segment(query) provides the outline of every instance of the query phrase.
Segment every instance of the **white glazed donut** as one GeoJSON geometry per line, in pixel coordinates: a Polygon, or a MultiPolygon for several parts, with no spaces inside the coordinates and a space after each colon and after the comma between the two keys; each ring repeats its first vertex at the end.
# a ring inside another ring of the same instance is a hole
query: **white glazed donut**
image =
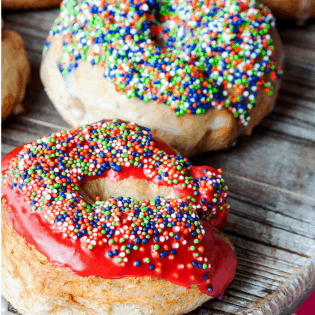
{"type": "Polygon", "coordinates": [[[62,11],[53,26],[45,45],[41,70],[41,78],[49,97],[65,120],[75,126],[104,117],[128,120],[151,128],[153,132],[186,156],[193,155],[203,151],[221,149],[228,145],[240,134],[248,134],[272,109],[279,88],[281,67],[284,55],[273,17],[267,8],[255,0],[199,1],[192,0],[163,2],[154,0],[116,1],[85,0],[76,2],[64,1],[61,7],[62,11]]]}

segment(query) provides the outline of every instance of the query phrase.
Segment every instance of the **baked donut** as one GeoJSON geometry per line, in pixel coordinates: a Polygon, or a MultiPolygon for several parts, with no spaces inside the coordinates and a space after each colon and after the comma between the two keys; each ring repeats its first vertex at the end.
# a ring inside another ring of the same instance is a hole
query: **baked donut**
{"type": "MultiPolygon", "coordinates": [[[[2,122],[11,113],[13,109],[21,103],[25,95],[26,87],[30,77],[30,65],[24,48],[23,41],[19,34],[10,30],[2,29],[1,40],[2,47],[1,63],[2,68],[1,71],[1,116],[2,122]]],[[[2,25],[3,27],[3,20],[2,25]]]]}
{"type": "Polygon", "coordinates": [[[192,310],[213,297],[221,298],[224,291],[234,277],[236,265],[236,257],[231,245],[225,236],[216,230],[225,224],[229,208],[228,193],[220,171],[207,166],[193,167],[186,158],[174,155],[174,151],[163,142],[153,137],[147,128],[140,127],[135,124],[115,120],[100,122],[69,131],[61,131],[39,139],[14,150],[2,160],[2,293],[23,315],[54,314],[181,314],[192,310]]]}
{"type": "Polygon", "coordinates": [[[279,88],[283,52],[273,17],[268,9],[258,2],[245,0],[237,1],[200,1],[190,0],[150,1],[138,0],[115,2],[85,0],[76,2],[64,1],[61,6],[61,12],[55,22],[45,43],[41,68],[41,78],[49,97],[65,120],[75,126],[104,117],[111,119],[120,118],[151,128],[153,133],[162,138],[186,157],[205,151],[223,149],[240,134],[250,134],[252,129],[271,111],[279,88]]]}
{"type": "Polygon", "coordinates": [[[262,2],[270,8],[275,16],[279,18],[295,18],[302,23],[306,21],[309,18],[315,17],[315,1],[313,0],[262,0],[262,2]]]}
{"type": "Polygon", "coordinates": [[[6,10],[7,9],[11,10],[12,9],[37,9],[46,8],[50,7],[57,6],[61,3],[62,0],[1,0],[2,9],[6,10]]]}

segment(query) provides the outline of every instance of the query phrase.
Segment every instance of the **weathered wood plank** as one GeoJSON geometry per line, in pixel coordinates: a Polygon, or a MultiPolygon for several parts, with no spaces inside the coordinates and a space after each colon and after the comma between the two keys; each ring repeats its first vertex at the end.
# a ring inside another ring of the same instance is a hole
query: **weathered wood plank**
{"type": "Polygon", "coordinates": [[[247,203],[238,201],[234,198],[232,198],[232,208],[231,213],[233,213],[244,218],[254,221],[260,222],[266,225],[281,229],[282,230],[288,232],[292,235],[298,235],[303,236],[312,240],[314,238],[314,234],[315,226],[313,222],[304,222],[299,219],[290,217],[285,214],[279,213],[280,212],[266,211],[265,206],[264,208],[257,206],[252,203],[247,203]]]}
{"type": "Polygon", "coordinates": [[[59,13],[59,8],[54,8],[52,9],[48,9],[41,11],[34,10],[24,11],[20,11],[17,13],[13,11],[9,11],[5,13],[4,19],[6,23],[11,23],[10,26],[14,27],[14,25],[21,28],[25,26],[25,27],[30,25],[32,26],[32,30],[36,30],[45,32],[50,30],[52,24],[57,17],[59,13]],[[18,15],[18,20],[17,18],[18,15]]]}
{"type": "Polygon", "coordinates": [[[261,277],[267,281],[267,282],[274,283],[275,281],[279,282],[284,281],[286,277],[284,276],[280,276],[272,272],[270,272],[270,269],[262,266],[258,265],[256,261],[254,262],[256,263],[252,262],[245,261],[238,257],[238,268],[237,266],[238,271],[247,273],[252,275],[256,275],[261,277]]]}
{"type": "Polygon", "coordinates": [[[217,168],[222,167],[225,178],[230,173],[241,176],[245,176],[258,182],[268,183],[274,186],[310,197],[314,196],[315,178],[315,155],[314,144],[307,140],[303,141],[299,139],[295,139],[285,134],[279,134],[269,130],[259,125],[250,137],[243,137],[238,139],[237,146],[228,150],[217,152],[213,152],[210,154],[205,153],[194,158],[194,162],[200,165],[207,164],[217,168]]]}
{"type": "Polygon", "coordinates": [[[315,67],[314,63],[303,62],[299,60],[295,60],[289,59],[289,56],[286,57],[284,67],[283,78],[288,79],[288,80],[292,79],[298,82],[299,79],[302,79],[306,81],[308,85],[313,85],[315,84],[313,80],[315,75],[314,71],[315,67]]]}
{"type": "MultiPolygon", "coordinates": [[[[314,224],[314,210],[315,212],[314,203],[315,197],[311,194],[309,197],[297,191],[289,190],[280,186],[276,186],[269,183],[260,181],[239,175],[238,175],[233,172],[228,172],[225,177],[228,179],[230,190],[232,193],[231,197],[235,196],[237,198],[253,204],[260,205],[268,211],[272,211],[277,213],[281,213],[292,217],[310,224],[314,224]]],[[[315,187],[311,183],[310,188],[315,187]]]]}
{"type": "Polygon", "coordinates": [[[278,266],[278,262],[284,263],[288,263],[288,271],[292,271],[298,267],[302,267],[308,261],[308,257],[303,257],[298,254],[287,251],[283,249],[276,248],[272,246],[248,239],[243,236],[236,234],[226,230],[225,232],[229,239],[236,248],[236,252],[238,251],[238,247],[249,253],[252,252],[261,255],[262,258],[265,257],[273,259],[275,266],[278,266]]]}
{"type": "Polygon", "coordinates": [[[284,279],[289,276],[296,267],[296,265],[291,264],[286,261],[282,261],[279,257],[270,257],[265,254],[257,253],[253,252],[248,249],[245,249],[240,247],[236,247],[235,251],[237,255],[238,260],[242,265],[243,261],[245,264],[255,266],[255,268],[259,268],[261,270],[267,270],[275,276],[279,275],[279,277],[284,279]]]}
{"type": "Polygon", "coordinates": [[[289,59],[300,60],[306,62],[314,63],[315,61],[315,51],[312,49],[307,49],[294,46],[286,44],[283,45],[287,55],[289,56],[289,59]]]}
{"type": "MultiPolygon", "coordinates": [[[[231,211],[225,231],[235,248],[239,263],[236,277],[221,300],[210,301],[188,315],[231,314],[240,314],[262,303],[279,289],[300,270],[307,267],[315,250],[315,72],[315,22],[308,22],[304,28],[296,28],[295,21],[279,21],[278,26],[286,53],[285,69],[282,85],[274,111],[254,131],[251,137],[240,138],[236,147],[224,151],[201,154],[192,161],[196,164],[223,168],[223,175],[229,187],[231,203],[231,211]]],[[[39,70],[43,45],[53,21],[58,15],[58,9],[41,11],[4,12],[5,27],[18,31],[23,37],[26,50],[32,66],[32,78],[24,104],[24,112],[18,116],[11,116],[2,126],[2,154],[6,154],[17,146],[52,132],[69,127],[57,112],[47,96],[39,77],[39,70]]]]}
{"type": "Polygon", "coordinates": [[[21,144],[30,142],[39,137],[39,135],[34,133],[33,134],[25,132],[21,132],[21,131],[9,128],[5,130],[5,137],[2,141],[2,143],[11,144],[16,145],[17,146],[21,144]]]}
{"type": "Polygon", "coordinates": [[[257,259],[251,261],[245,258],[243,259],[239,248],[237,248],[236,251],[238,258],[238,262],[240,270],[248,271],[249,272],[255,274],[260,275],[274,281],[282,282],[283,281],[289,276],[292,274],[286,270],[285,272],[279,269],[279,265],[281,265],[280,261],[277,261],[277,264],[275,264],[271,267],[267,267],[261,264],[257,261],[257,259]]]}
{"type": "Polygon", "coordinates": [[[310,257],[314,251],[314,240],[309,238],[304,237],[297,235],[292,235],[292,233],[276,228],[265,223],[256,222],[252,220],[244,218],[241,216],[237,216],[232,211],[229,215],[229,220],[225,228],[225,231],[236,233],[243,238],[245,237],[253,242],[253,243],[258,242],[262,244],[267,244],[275,248],[282,249],[291,253],[304,257],[310,257]]]}
{"type": "Polygon", "coordinates": [[[284,44],[288,44],[294,47],[299,47],[306,50],[308,49],[314,51],[315,49],[315,36],[314,32],[309,31],[305,31],[307,30],[301,28],[301,29],[296,28],[293,30],[282,30],[281,33],[281,39],[284,44]]]}
{"type": "MultiPolygon", "coordinates": [[[[232,282],[229,287],[231,289],[237,290],[243,293],[249,294],[258,298],[262,298],[267,296],[269,292],[269,290],[267,293],[265,289],[254,284],[248,283],[245,282],[236,278],[232,281],[232,282]]],[[[249,303],[248,308],[250,308],[253,303],[249,303]]]]}
{"type": "Polygon", "coordinates": [[[238,269],[235,276],[235,279],[238,280],[242,281],[244,283],[251,284],[261,288],[263,290],[268,290],[271,292],[275,290],[279,287],[279,282],[275,281],[271,281],[266,279],[267,278],[260,277],[250,273],[242,272],[238,269]]]}
{"type": "MultiPolygon", "coordinates": [[[[277,104],[272,114],[277,114],[276,118],[280,118],[280,115],[286,118],[291,118],[297,120],[297,121],[314,127],[315,117],[315,106],[313,102],[306,99],[299,99],[299,103],[298,101],[292,99],[289,95],[280,94],[278,99],[277,104]]],[[[315,67],[314,72],[315,74],[315,67]]],[[[315,76],[314,79],[315,82],[315,76]]]]}
{"type": "Polygon", "coordinates": [[[222,312],[224,311],[215,310],[211,309],[211,313],[209,310],[200,308],[187,314],[188,315],[211,315],[209,314],[214,315],[233,315],[232,313],[222,312]]]}
{"type": "Polygon", "coordinates": [[[277,20],[277,28],[281,36],[282,41],[285,43],[289,43],[293,45],[305,47],[305,48],[314,47],[315,43],[314,35],[314,21],[310,20],[302,27],[297,27],[294,20],[277,20]]]}
{"type": "Polygon", "coordinates": [[[286,94],[291,95],[293,99],[298,98],[305,98],[314,101],[315,97],[315,92],[313,86],[312,80],[307,80],[303,81],[297,80],[291,77],[285,77],[283,80],[281,87],[280,92],[286,94]]]}
{"type": "Polygon", "coordinates": [[[232,313],[232,314],[239,311],[245,310],[246,308],[240,305],[237,305],[230,303],[226,300],[223,300],[223,299],[219,301],[215,300],[213,300],[210,302],[208,307],[208,303],[205,303],[202,307],[203,309],[207,309],[209,308],[209,311],[216,310],[223,311],[228,313],[232,313]]]}
{"type": "Polygon", "coordinates": [[[243,301],[247,301],[247,305],[249,303],[255,303],[260,299],[256,296],[252,295],[248,293],[245,293],[241,291],[235,290],[230,287],[226,290],[224,297],[226,295],[238,298],[242,300],[243,301]]]}

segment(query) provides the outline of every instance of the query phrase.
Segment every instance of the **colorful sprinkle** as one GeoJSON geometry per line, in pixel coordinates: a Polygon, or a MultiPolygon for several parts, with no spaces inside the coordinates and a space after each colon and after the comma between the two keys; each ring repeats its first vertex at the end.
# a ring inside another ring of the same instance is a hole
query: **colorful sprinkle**
{"type": "Polygon", "coordinates": [[[104,70],[104,77],[115,85],[116,91],[125,93],[128,98],[137,97],[146,102],[154,101],[168,105],[179,116],[186,114],[204,114],[208,108],[225,108],[233,113],[239,124],[247,125],[250,119],[251,110],[255,107],[257,94],[262,87],[267,95],[273,95],[273,82],[280,78],[280,68],[275,66],[273,41],[268,32],[276,24],[268,8],[254,0],[206,1],[187,0],[183,1],[173,0],[139,0],[123,1],[111,0],[107,1],[93,0],[78,1],[66,0],[61,3],[61,15],[56,19],[44,48],[48,49],[54,37],[62,36],[63,47],[59,65],[60,71],[65,77],[79,66],[80,60],[87,60],[93,65],[100,65],[104,70]]]}
{"type": "MultiPolygon", "coordinates": [[[[17,188],[27,192],[27,200],[31,206],[33,211],[44,211],[46,221],[62,230],[65,234],[74,239],[81,238],[91,250],[96,245],[108,240],[111,245],[115,242],[112,238],[115,228],[121,225],[119,218],[123,213],[127,215],[129,222],[127,234],[139,235],[150,239],[147,235],[160,235],[164,228],[173,226],[174,232],[197,231],[192,234],[199,234],[201,229],[198,219],[205,219],[214,225],[214,221],[227,214],[229,208],[228,195],[220,170],[204,168],[198,178],[194,178],[190,162],[181,156],[168,155],[157,148],[148,128],[141,128],[131,123],[114,122],[101,122],[70,131],[61,131],[27,144],[11,163],[9,171],[6,176],[10,181],[13,189],[17,188]],[[93,205],[87,203],[79,192],[80,185],[90,177],[94,178],[104,176],[111,170],[119,173],[131,167],[141,169],[145,177],[149,180],[161,185],[173,186],[177,195],[185,195],[185,198],[167,199],[160,197],[152,200],[142,201],[120,197],[101,202],[99,196],[93,205]],[[198,218],[194,219],[197,212],[198,218]]],[[[119,238],[119,243],[123,244],[127,241],[124,236],[119,238]]],[[[180,234],[171,234],[176,239],[180,239],[180,234]]],[[[198,244],[199,240],[195,239],[194,244],[198,244]]],[[[158,244],[153,249],[158,250],[158,244]]],[[[190,248],[195,251],[195,245],[190,248]]]]}
{"type": "Polygon", "coordinates": [[[161,274],[163,265],[154,264],[155,258],[161,258],[167,264],[167,259],[176,260],[178,250],[184,247],[191,260],[187,268],[198,268],[209,272],[211,268],[204,253],[204,246],[199,245],[201,240],[205,243],[203,221],[211,222],[227,214],[229,207],[227,190],[221,175],[221,170],[215,170],[204,166],[196,173],[187,159],[180,156],[169,155],[158,148],[148,128],[143,128],[131,123],[124,123],[116,120],[111,122],[100,122],[69,131],[56,132],[25,145],[21,151],[11,161],[8,171],[2,174],[4,183],[8,183],[14,189],[19,189],[26,194],[26,201],[34,212],[41,213],[42,217],[53,229],[61,232],[65,238],[70,238],[74,241],[80,241],[89,250],[103,247],[108,258],[112,259],[123,267],[127,264],[137,267],[144,265],[151,271],[161,274]],[[144,178],[159,185],[171,185],[177,197],[175,199],[158,196],[154,199],[141,201],[127,197],[113,197],[103,202],[98,196],[93,204],[86,202],[78,190],[88,180],[106,176],[111,172],[120,173],[135,169],[142,170],[144,178]],[[139,250],[143,255],[143,260],[135,259],[136,255],[132,254],[139,250]],[[179,198],[178,194],[187,196],[179,198]],[[185,182],[186,188],[182,187],[185,182]]]}

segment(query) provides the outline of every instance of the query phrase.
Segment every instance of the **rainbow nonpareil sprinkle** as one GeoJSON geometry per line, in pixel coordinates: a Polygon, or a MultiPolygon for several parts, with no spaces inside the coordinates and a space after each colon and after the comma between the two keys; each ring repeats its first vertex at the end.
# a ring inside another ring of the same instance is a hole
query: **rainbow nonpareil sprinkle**
{"type": "Polygon", "coordinates": [[[268,95],[273,95],[273,84],[280,76],[280,71],[272,58],[274,51],[273,41],[269,33],[270,29],[275,26],[275,22],[269,10],[261,4],[253,0],[229,1],[180,1],[176,0],[160,1],[153,0],[111,1],[88,0],[82,1],[65,0],[62,4],[60,16],[56,19],[49,36],[45,43],[45,49],[48,49],[54,37],[62,37],[63,45],[59,66],[60,71],[65,77],[79,66],[81,61],[88,61],[94,66],[98,66],[104,68],[104,77],[115,85],[116,91],[125,93],[128,98],[137,97],[146,102],[153,101],[168,105],[179,116],[186,114],[204,114],[208,108],[226,108],[233,113],[239,124],[247,125],[250,117],[251,110],[255,107],[258,90],[263,88],[268,95]]]}
{"type": "Polygon", "coordinates": [[[18,155],[11,161],[9,169],[4,176],[4,181],[9,181],[13,189],[19,189],[27,194],[26,200],[33,211],[42,212],[45,220],[55,228],[63,232],[65,236],[76,240],[81,238],[91,250],[95,245],[100,246],[111,239],[119,226],[127,236],[138,235],[142,240],[149,235],[161,234],[164,228],[174,228],[175,232],[195,233],[200,227],[201,218],[211,221],[227,215],[229,207],[228,194],[220,171],[205,167],[198,179],[189,175],[190,162],[181,156],[169,155],[157,148],[148,128],[143,129],[132,123],[127,124],[118,121],[108,122],[101,122],[68,131],[61,131],[42,138],[25,145],[18,155]],[[158,196],[155,200],[139,201],[130,198],[119,197],[103,201],[98,200],[92,205],[85,200],[78,189],[85,179],[103,177],[109,170],[119,173],[129,170],[134,173],[139,168],[143,177],[159,185],[174,187],[180,192],[187,191],[187,196],[183,198],[169,199],[158,196]],[[123,212],[130,218],[125,222],[116,222],[123,212]]]}

